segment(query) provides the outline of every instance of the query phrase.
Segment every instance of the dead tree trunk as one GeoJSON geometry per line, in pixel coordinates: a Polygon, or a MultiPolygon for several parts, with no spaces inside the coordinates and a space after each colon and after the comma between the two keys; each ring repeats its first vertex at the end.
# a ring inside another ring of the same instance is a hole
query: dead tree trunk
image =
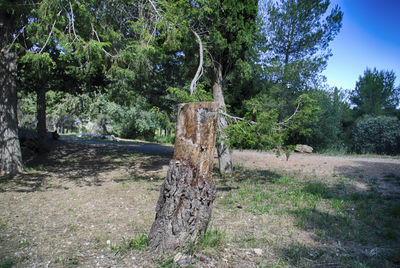
{"type": "Polygon", "coordinates": [[[218,112],[218,104],[209,102],[202,103],[189,103],[179,105],[173,158],[170,162],[167,176],[161,188],[156,210],[156,217],[149,234],[149,249],[161,254],[171,252],[183,247],[189,242],[193,242],[205,229],[211,216],[212,204],[216,195],[216,189],[212,178],[214,151],[216,136],[218,112]]]}

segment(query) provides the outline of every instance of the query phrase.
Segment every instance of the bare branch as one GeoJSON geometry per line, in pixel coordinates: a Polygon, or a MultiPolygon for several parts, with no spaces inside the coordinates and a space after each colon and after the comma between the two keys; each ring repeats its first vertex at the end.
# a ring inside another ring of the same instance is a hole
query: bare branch
{"type": "MultiPolygon", "coordinates": [[[[245,119],[240,117],[236,117],[228,114],[221,109],[219,110],[219,114],[221,114],[226,117],[232,120],[237,121],[248,121],[245,119]]],[[[253,121],[249,121],[248,124],[251,125],[256,125],[257,123],[253,121]]]]}
{"type": "MultiPolygon", "coordinates": [[[[274,128],[274,130],[281,131],[283,127],[284,128],[290,128],[288,125],[288,124],[298,112],[302,103],[299,101],[295,110],[293,114],[285,120],[281,122],[277,123],[278,127],[279,128],[274,128]]],[[[236,117],[228,114],[221,109],[219,110],[219,114],[220,114],[228,118],[229,119],[236,121],[234,122],[241,121],[248,121],[245,119],[240,117],[236,117]]],[[[248,123],[250,126],[255,125],[258,123],[254,121],[249,121],[248,123]]]]}
{"type": "Polygon", "coordinates": [[[77,37],[74,25],[74,19],[75,21],[72,5],[70,1],[69,3],[71,14],[71,18],[69,20],[70,24],[71,23],[73,31],[74,37],[73,41],[71,42],[74,43],[74,42],[77,38],[77,37]],[[72,24],[71,22],[72,20],[72,24]]]}
{"type": "Polygon", "coordinates": [[[51,36],[52,36],[53,31],[57,20],[54,20],[54,22],[52,26],[51,31],[50,31],[46,41],[42,48],[40,49],[39,54],[41,54],[46,46],[48,42],[49,41],[51,36]]]}
{"type": "MultiPolygon", "coordinates": [[[[92,30],[92,31],[96,37],[97,41],[100,42],[101,42],[101,41],[98,35],[96,30],[94,28],[93,24],[91,24],[92,30]]],[[[103,48],[102,47],[102,51],[108,56],[114,59],[115,58],[117,57],[111,54],[103,48]]]]}
{"type": "Polygon", "coordinates": [[[199,44],[199,65],[196,73],[192,81],[191,80],[190,91],[191,96],[194,92],[196,88],[196,86],[203,72],[203,50],[202,41],[199,35],[193,30],[192,31],[198,40],[199,44]]]}
{"type": "Polygon", "coordinates": [[[12,42],[11,43],[12,46],[18,38],[21,33],[25,34],[24,33],[24,31],[27,25],[25,25],[20,29],[22,30],[19,30],[17,35],[14,37],[12,42]]]}
{"type": "Polygon", "coordinates": [[[278,125],[287,127],[287,123],[291,121],[293,117],[297,114],[302,103],[300,102],[302,101],[299,101],[296,108],[294,112],[290,117],[283,121],[278,123],[278,125]]]}
{"type": "Polygon", "coordinates": [[[155,11],[157,15],[160,15],[159,11],[157,9],[154,4],[151,0],[148,0],[148,1],[151,5],[155,11]]]}

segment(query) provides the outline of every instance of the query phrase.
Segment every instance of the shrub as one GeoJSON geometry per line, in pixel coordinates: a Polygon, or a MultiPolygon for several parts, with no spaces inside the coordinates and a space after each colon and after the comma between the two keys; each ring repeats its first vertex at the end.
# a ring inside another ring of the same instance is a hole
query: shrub
{"type": "Polygon", "coordinates": [[[156,118],[155,112],[150,109],[145,109],[139,105],[131,106],[133,107],[122,106],[112,102],[108,102],[105,108],[105,113],[108,117],[112,123],[112,133],[113,133],[120,137],[131,138],[143,138],[150,139],[154,138],[155,132],[158,126],[156,118]]]}
{"type": "Polygon", "coordinates": [[[357,123],[353,131],[353,140],[354,148],[355,152],[360,153],[394,154],[400,154],[400,121],[395,117],[380,116],[376,117],[368,116],[358,122],[357,123]]]}

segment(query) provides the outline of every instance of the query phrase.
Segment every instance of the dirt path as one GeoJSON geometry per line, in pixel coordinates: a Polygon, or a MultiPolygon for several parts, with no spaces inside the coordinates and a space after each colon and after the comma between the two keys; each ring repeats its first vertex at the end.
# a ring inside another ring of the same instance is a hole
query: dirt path
{"type": "MultiPolygon", "coordinates": [[[[368,179],[382,179],[386,177],[396,176],[400,176],[400,159],[385,157],[380,158],[374,157],[329,156],[323,155],[311,154],[293,153],[288,160],[283,156],[277,157],[274,153],[245,150],[244,151],[234,150],[233,155],[233,161],[235,166],[241,166],[249,168],[295,171],[299,171],[310,174],[323,175],[352,176],[362,177],[368,179]]],[[[142,153],[151,154],[161,154],[172,157],[173,151],[173,147],[151,143],[137,141],[128,143],[112,143],[100,141],[79,141],[75,140],[70,142],[76,143],[89,144],[114,148],[123,148],[142,153]]]]}
{"type": "Polygon", "coordinates": [[[383,192],[394,191],[400,181],[400,159],[386,158],[371,158],[340,156],[329,156],[310,154],[293,153],[287,162],[285,156],[277,157],[272,153],[266,153],[250,151],[234,151],[233,156],[233,160],[236,165],[240,165],[249,168],[254,168],[270,170],[277,170],[296,171],[307,174],[323,176],[342,176],[358,178],[366,182],[378,183],[383,192]]]}
{"type": "MultiPolygon", "coordinates": [[[[365,183],[358,183],[359,188],[365,188],[367,183],[377,183],[382,192],[394,192],[399,190],[400,176],[400,159],[385,157],[378,158],[372,157],[331,156],[312,154],[293,153],[287,161],[285,156],[277,157],[273,152],[261,152],[246,150],[242,151],[234,150],[233,155],[234,166],[241,166],[247,168],[254,168],[263,170],[297,172],[312,175],[337,177],[338,176],[353,177],[359,179],[365,183]]],[[[92,144],[114,148],[122,148],[146,154],[162,154],[165,158],[165,162],[157,161],[158,169],[162,166],[160,176],[162,177],[166,175],[168,160],[173,155],[173,147],[150,143],[137,141],[133,143],[112,143],[100,141],[72,141],[75,143],[92,144]]],[[[150,163],[148,170],[152,168],[150,163]]],[[[217,158],[214,163],[218,163],[217,158]]]]}

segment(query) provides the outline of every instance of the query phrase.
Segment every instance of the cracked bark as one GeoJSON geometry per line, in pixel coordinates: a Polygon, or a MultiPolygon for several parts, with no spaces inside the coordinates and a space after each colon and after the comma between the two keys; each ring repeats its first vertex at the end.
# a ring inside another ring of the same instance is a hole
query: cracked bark
{"type": "Polygon", "coordinates": [[[216,196],[216,189],[212,177],[218,113],[218,104],[209,102],[189,103],[179,105],[173,158],[170,162],[167,176],[160,190],[160,194],[156,209],[156,217],[149,234],[149,248],[158,254],[170,253],[186,246],[188,242],[193,242],[205,230],[211,216],[212,204],[216,196]]]}
{"type": "Polygon", "coordinates": [[[14,174],[22,171],[23,166],[18,134],[17,103],[17,87],[16,83],[17,67],[17,58],[16,54],[8,49],[7,47],[10,42],[12,35],[13,19],[11,14],[8,14],[4,11],[0,11],[0,163],[0,175],[9,174],[14,174]]]}

